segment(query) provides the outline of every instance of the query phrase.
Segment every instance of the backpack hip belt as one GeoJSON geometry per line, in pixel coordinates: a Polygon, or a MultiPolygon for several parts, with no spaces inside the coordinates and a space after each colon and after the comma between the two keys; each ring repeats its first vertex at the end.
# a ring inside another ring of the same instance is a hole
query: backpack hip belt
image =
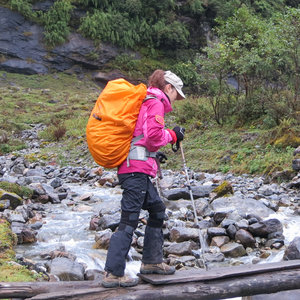
{"type": "Polygon", "coordinates": [[[140,140],[145,136],[143,134],[136,137],[132,139],[130,150],[127,159],[127,167],[131,166],[129,160],[135,160],[148,161],[146,160],[150,157],[155,158],[156,156],[156,152],[151,152],[148,150],[143,146],[139,146],[135,145],[136,142],[140,140]]]}

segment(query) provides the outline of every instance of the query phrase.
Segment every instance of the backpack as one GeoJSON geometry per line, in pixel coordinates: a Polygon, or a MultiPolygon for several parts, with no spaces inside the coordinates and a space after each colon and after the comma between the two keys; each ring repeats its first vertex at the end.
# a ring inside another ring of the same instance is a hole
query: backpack
{"type": "Polygon", "coordinates": [[[89,118],[86,129],[86,133],[88,148],[96,163],[106,168],[113,168],[118,166],[127,158],[130,148],[134,130],[142,102],[146,96],[147,88],[145,84],[134,85],[121,78],[115,80],[109,81],[104,89],[99,96],[89,118]]]}

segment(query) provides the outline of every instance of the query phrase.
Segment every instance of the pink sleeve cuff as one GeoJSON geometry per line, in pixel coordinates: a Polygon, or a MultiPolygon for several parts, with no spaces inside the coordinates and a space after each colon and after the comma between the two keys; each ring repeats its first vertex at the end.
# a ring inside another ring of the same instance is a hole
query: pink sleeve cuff
{"type": "Polygon", "coordinates": [[[172,138],[172,140],[171,144],[173,144],[177,142],[177,138],[176,134],[173,130],[169,129],[166,129],[170,134],[172,138]]]}

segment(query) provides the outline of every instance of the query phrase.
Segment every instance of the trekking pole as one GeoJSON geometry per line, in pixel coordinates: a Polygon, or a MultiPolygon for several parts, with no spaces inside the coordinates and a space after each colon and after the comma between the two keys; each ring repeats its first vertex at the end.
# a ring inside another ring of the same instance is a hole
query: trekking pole
{"type": "Polygon", "coordinates": [[[160,163],[159,159],[155,158],[157,165],[158,168],[156,177],[155,178],[156,189],[157,189],[159,197],[161,198],[162,194],[161,196],[160,184],[159,186],[159,180],[163,178],[161,169],[160,164],[160,163]]]}
{"type": "Polygon", "coordinates": [[[201,247],[200,252],[201,258],[202,256],[203,264],[206,271],[207,269],[207,267],[205,261],[204,254],[206,251],[206,246],[205,241],[200,228],[199,225],[196,209],[191,187],[185,158],[183,150],[182,142],[180,142],[179,145],[181,152],[182,159],[185,173],[186,175],[187,185],[192,203],[194,213],[194,217],[195,223],[198,229],[200,245],[201,247]]]}

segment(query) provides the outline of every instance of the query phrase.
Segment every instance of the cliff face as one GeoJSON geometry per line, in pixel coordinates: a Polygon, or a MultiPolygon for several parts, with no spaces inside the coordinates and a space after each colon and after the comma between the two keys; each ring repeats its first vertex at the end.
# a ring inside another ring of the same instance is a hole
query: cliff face
{"type": "Polygon", "coordinates": [[[0,6],[0,70],[26,74],[45,74],[54,71],[64,71],[72,68],[77,65],[82,69],[92,69],[97,70],[101,69],[112,59],[116,57],[121,50],[108,44],[101,44],[101,47],[95,47],[92,41],[84,38],[79,34],[75,33],[71,33],[68,42],[49,50],[43,43],[43,28],[27,20],[19,14],[0,6]]]}

